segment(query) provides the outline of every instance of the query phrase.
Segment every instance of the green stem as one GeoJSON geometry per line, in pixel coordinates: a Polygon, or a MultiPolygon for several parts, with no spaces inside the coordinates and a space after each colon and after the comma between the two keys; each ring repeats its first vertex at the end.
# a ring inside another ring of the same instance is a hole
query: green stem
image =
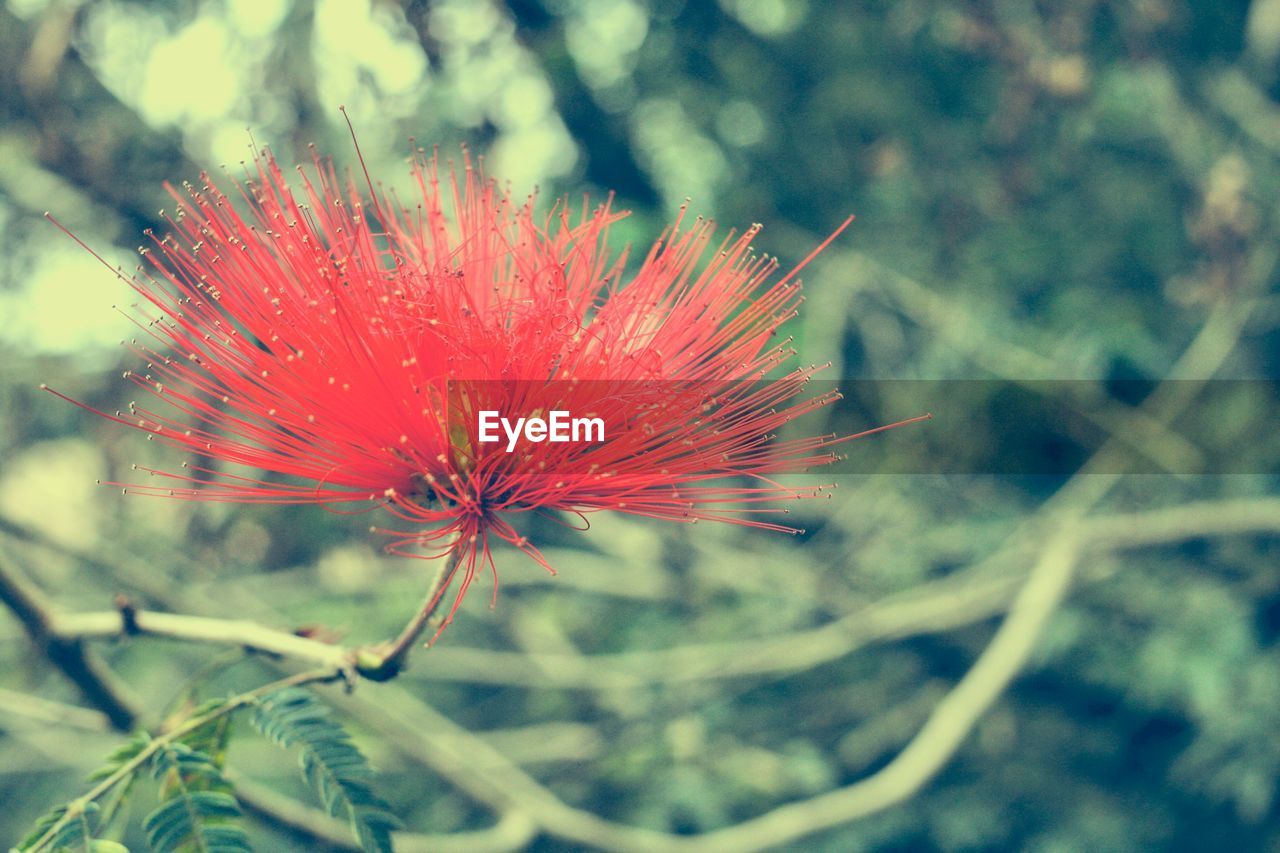
{"type": "Polygon", "coordinates": [[[415,614],[394,641],[382,648],[375,647],[359,650],[356,655],[355,666],[356,672],[363,677],[373,681],[388,681],[404,670],[409,652],[430,623],[444,597],[444,591],[451,581],[461,559],[462,549],[453,549],[441,563],[424,599],[415,614]]]}

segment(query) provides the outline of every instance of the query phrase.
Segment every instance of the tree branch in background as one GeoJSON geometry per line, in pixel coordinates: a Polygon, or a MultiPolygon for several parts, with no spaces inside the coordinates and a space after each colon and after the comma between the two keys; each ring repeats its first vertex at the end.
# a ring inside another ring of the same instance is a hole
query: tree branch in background
{"type": "Polygon", "coordinates": [[[113,727],[121,731],[132,731],[140,716],[139,706],[92,651],[77,637],[68,638],[56,633],[54,610],[39,592],[18,572],[7,553],[0,552],[0,601],[13,612],[36,647],[49,661],[77,686],[88,702],[106,715],[113,727]]]}
{"type": "Polygon", "coordinates": [[[1038,641],[1047,622],[1067,592],[1080,553],[1072,531],[1067,530],[1047,546],[1015,600],[1001,627],[973,666],[937,706],[913,739],[887,766],[864,780],[807,800],[783,806],[761,816],[704,836],[700,839],[712,849],[761,850],[881,811],[913,796],[944,767],[978,721],[1021,670],[1038,641]]]}
{"type": "MultiPolygon", "coordinates": [[[[1088,520],[1064,529],[1044,551],[1011,605],[1007,618],[973,667],[937,706],[912,741],[886,768],[854,785],[783,807],[727,829],[687,839],[621,825],[569,806],[474,734],[400,691],[379,694],[377,703],[338,699],[353,715],[390,737],[400,748],[504,816],[495,827],[472,839],[486,849],[514,849],[528,840],[531,822],[552,836],[611,849],[649,849],[708,843],[750,850],[781,843],[887,808],[912,796],[944,765],[974,725],[1021,669],[1051,613],[1064,596],[1081,554],[1207,536],[1280,531],[1280,498],[1193,504],[1154,511],[1088,520]]],[[[138,612],[132,615],[138,632],[176,638],[243,645],[279,655],[335,661],[343,650],[245,622],[138,612]]],[[[961,625],[991,605],[1000,610],[1008,586],[993,577],[977,601],[956,600],[941,589],[932,595],[906,595],[899,619],[889,618],[895,607],[885,601],[883,629],[895,624],[899,631],[938,629],[935,620],[948,621],[943,599],[951,599],[953,614],[961,625]],[[920,610],[920,600],[934,603],[920,610]]],[[[309,826],[316,838],[325,839],[330,827],[319,825],[307,808],[269,794],[249,805],[303,831],[309,826]]],[[[27,589],[16,594],[11,572],[2,573],[5,602],[22,614],[41,613],[39,625],[60,624],[47,605],[27,589]]],[[[62,617],[61,625],[84,629],[86,637],[121,633],[127,619],[120,612],[62,617]]],[[[788,661],[796,669],[815,664],[812,650],[788,661]]],[[[852,638],[827,636],[843,645],[852,638]]],[[[591,668],[614,669],[598,661],[591,668]]],[[[679,655],[660,654],[667,663],[679,655]]]]}
{"type": "Polygon", "coordinates": [[[39,141],[34,155],[39,164],[80,188],[98,203],[127,217],[127,233],[137,234],[147,227],[159,227],[157,208],[162,205],[162,184],[176,175],[195,176],[199,171],[183,154],[177,132],[162,133],[152,129],[102,85],[70,44],[80,7],[54,3],[33,24],[23,20],[0,4],[0,123],[17,136],[27,132],[39,141]]]}
{"type": "Polygon", "coordinates": [[[19,719],[29,720],[32,724],[46,727],[52,725],[72,728],[89,732],[109,732],[115,728],[110,718],[100,711],[55,701],[23,692],[0,688],[0,714],[7,718],[7,722],[19,719]]]}
{"type": "MultiPolygon", "coordinates": [[[[274,826],[311,842],[318,842],[344,850],[359,851],[359,846],[352,841],[349,827],[319,810],[308,806],[242,775],[228,770],[225,775],[234,786],[237,798],[246,810],[257,814],[266,819],[274,826]]],[[[451,834],[428,834],[401,832],[395,835],[396,850],[401,853],[504,853],[525,848],[536,833],[536,824],[522,815],[512,813],[502,817],[491,828],[451,834]]]]}
{"type": "Polygon", "coordinates": [[[570,134],[580,145],[585,164],[585,178],[597,186],[616,193],[626,202],[650,209],[659,202],[658,194],[648,176],[633,156],[625,120],[626,113],[609,114],[599,106],[593,93],[581,78],[567,49],[561,22],[535,0],[510,0],[505,4],[516,28],[516,37],[530,47],[539,57],[543,57],[542,68],[552,86],[557,110],[570,134]]]}

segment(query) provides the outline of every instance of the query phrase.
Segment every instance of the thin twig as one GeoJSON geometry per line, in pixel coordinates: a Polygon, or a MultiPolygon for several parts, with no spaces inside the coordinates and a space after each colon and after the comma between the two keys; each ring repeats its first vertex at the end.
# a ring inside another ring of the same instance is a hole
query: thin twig
{"type": "Polygon", "coordinates": [[[46,728],[50,723],[90,732],[110,732],[114,727],[110,719],[101,711],[60,702],[22,692],[0,688],[0,712],[10,719],[25,718],[46,728]]]}
{"type": "Polygon", "coordinates": [[[350,668],[351,652],[345,648],[262,626],[249,620],[232,620],[150,611],[130,607],[125,611],[54,615],[51,630],[60,637],[85,639],[118,637],[125,634],[150,636],[235,647],[335,668],[350,668]]]}
{"type": "MultiPolygon", "coordinates": [[[[142,635],[235,647],[341,669],[379,682],[395,677],[404,668],[409,652],[435,615],[461,558],[461,549],[454,549],[442,560],[423,601],[393,642],[354,650],[263,626],[250,620],[234,620],[142,610],[129,602],[114,611],[59,615],[41,596],[0,563],[0,600],[14,610],[32,638],[85,653],[81,643],[87,639],[142,635]]],[[[75,660],[53,661],[70,674],[84,690],[93,688],[89,677],[81,673],[75,660]]],[[[45,544],[38,534],[1,520],[6,531],[45,544]]],[[[112,717],[118,727],[131,727],[138,714],[126,715],[117,710],[112,717]]],[[[96,699],[91,704],[102,707],[96,699]]]]}

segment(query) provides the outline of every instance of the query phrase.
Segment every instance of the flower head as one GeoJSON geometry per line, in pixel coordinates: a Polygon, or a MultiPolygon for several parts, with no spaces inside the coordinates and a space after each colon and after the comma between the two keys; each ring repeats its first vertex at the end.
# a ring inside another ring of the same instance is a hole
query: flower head
{"type": "Polygon", "coordinates": [[[801,399],[810,367],[767,381],[795,351],[775,334],[802,301],[793,273],[775,280],[776,260],[751,252],[758,225],[714,244],[712,223],[680,217],[654,244],[632,274],[608,245],[608,228],[621,217],[607,204],[573,210],[563,203],[544,215],[485,180],[469,162],[441,178],[435,157],[415,156],[412,200],[340,180],[329,163],[317,157],[295,193],[268,151],[228,196],[206,175],[179,190],[166,235],[154,234],[132,284],[141,297],[133,349],[148,366],[125,375],[145,392],[141,402],[108,417],[221,466],[185,464],[180,472],[149,470],[149,481],[130,490],[207,501],[378,505],[399,519],[390,550],[456,554],[462,577],[453,608],[478,570],[493,568],[490,541],[504,539],[547,566],[541,555],[509,522],[513,514],[529,510],[585,512],[606,509],[677,521],[714,520],[785,530],[774,501],[818,494],[786,488],[769,477],[831,461],[833,436],[778,442],[775,431],[800,414],[831,402],[832,395],[801,399]],[[560,410],[601,420],[600,441],[490,441],[482,417],[547,415],[560,410]]]}

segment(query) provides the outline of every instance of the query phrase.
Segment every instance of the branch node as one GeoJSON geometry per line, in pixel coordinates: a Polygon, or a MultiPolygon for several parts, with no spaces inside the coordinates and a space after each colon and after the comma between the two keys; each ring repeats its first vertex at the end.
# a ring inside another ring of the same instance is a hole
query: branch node
{"type": "Polygon", "coordinates": [[[123,594],[117,594],[114,599],[114,605],[120,615],[123,634],[127,636],[136,636],[141,633],[137,620],[138,608],[129,597],[123,594]]]}

